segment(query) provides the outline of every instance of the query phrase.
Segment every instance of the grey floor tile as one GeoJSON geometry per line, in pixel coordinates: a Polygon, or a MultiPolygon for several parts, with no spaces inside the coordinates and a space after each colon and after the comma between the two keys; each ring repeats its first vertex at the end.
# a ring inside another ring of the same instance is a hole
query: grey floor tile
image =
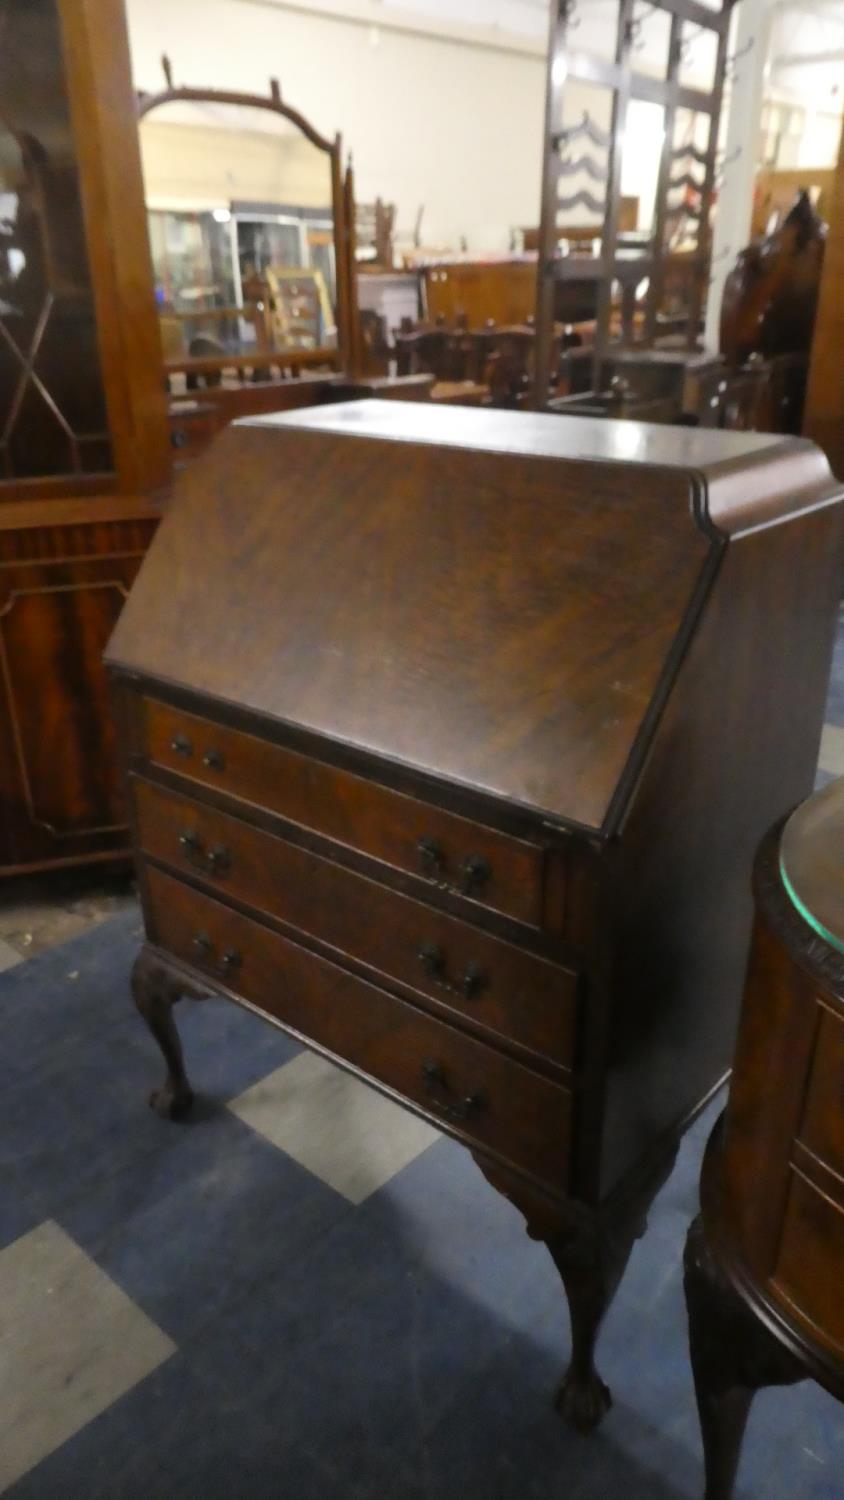
{"type": "Polygon", "coordinates": [[[826,723],[823,728],[819,757],[819,768],[823,771],[837,776],[844,774],[844,728],[832,724],[826,723]]]}
{"type": "Polygon", "coordinates": [[[354,1204],[360,1204],[439,1138],[439,1132],[321,1057],[305,1051],[231,1101],[228,1107],[244,1122],[354,1204]]]}
{"type": "Polygon", "coordinates": [[[23,955],[15,948],[0,937],[0,972],[4,972],[18,963],[22,961],[23,955]]]}
{"type": "Polygon", "coordinates": [[[57,1224],[48,1220],[0,1251],[0,1493],[20,1478],[173,1354],[174,1344],[77,1245],[57,1224]]]}

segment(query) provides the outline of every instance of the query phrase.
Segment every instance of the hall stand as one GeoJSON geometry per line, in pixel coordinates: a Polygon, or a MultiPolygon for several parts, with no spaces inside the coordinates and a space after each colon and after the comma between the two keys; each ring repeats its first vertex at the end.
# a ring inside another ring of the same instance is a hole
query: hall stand
{"type": "Polygon", "coordinates": [[[546,408],[554,333],[555,285],[561,281],[599,281],[594,344],[582,357],[574,356],[574,397],[549,403],[556,409],[615,415],[623,395],[623,414],[670,421],[680,414],[685,369],[696,348],[709,272],[711,245],[710,216],[716,180],[716,159],[732,0],[710,10],[686,0],[617,0],[616,42],[612,60],[578,49],[578,32],[587,8],[576,0],[554,0],[549,41],[541,215],[537,275],[535,405],[546,408]],[[653,219],[648,240],[620,235],[621,169],[628,105],[637,99],[663,106],[664,133],[653,219]],[[599,256],[559,253],[560,213],[583,206],[601,220],[599,256]],[[663,77],[637,72],[636,55],[647,31],[662,16],[670,25],[663,77]],[[683,63],[696,38],[713,37],[715,55],[710,88],[693,87],[683,79],[683,63]],[[684,316],[670,321],[681,348],[653,353],[663,323],[666,287],[680,276],[686,284],[684,316]],[[569,84],[588,86],[603,109],[600,124],[587,109],[578,119],[570,103],[569,84]],[[694,241],[689,252],[672,252],[669,239],[683,216],[694,241]],[[636,287],[647,278],[649,283],[639,327],[633,317],[636,287]],[[621,326],[613,328],[613,284],[621,286],[621,326]],[[602,121],[609,107],[609,129],[602,121]]]}

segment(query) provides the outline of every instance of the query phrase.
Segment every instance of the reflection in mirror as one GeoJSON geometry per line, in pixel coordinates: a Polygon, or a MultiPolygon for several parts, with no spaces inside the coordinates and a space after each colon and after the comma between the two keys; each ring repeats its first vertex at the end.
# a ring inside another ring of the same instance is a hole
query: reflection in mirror
{"type": "Polygon", "coordinates": [[[267,108],[212,100],[180,100],[161,103],[141,118],[140,132],[151,247],[165,358],[172,367],[187,359],[284,355],[296,364],[337,348],[336,278],[331,154],[312,143],[293,121],[267,108]]]}

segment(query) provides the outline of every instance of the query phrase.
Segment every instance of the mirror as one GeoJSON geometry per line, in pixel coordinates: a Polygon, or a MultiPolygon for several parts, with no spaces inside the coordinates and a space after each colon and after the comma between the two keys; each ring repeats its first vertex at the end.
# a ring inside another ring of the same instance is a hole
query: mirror
{"type": "Polygon", "coordinates": [[[275,90],[267,100],[172,88],[141,105],[140,137],[150,242],[167,375],[183,372],[190,384],[219,382],[224,369],[251,367],[253,379],[269,378],[276,368],[286,375],[306,366],[337,365],[341,355],[338,258],[342,204],[338,202],[339,142],[323,141],[299,115],[280,104],[275,90]]]}

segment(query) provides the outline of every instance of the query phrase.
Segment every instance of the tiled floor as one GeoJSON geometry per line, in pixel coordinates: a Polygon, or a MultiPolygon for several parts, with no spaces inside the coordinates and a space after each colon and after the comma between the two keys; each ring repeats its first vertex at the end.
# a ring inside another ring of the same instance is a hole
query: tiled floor
{"type": "Polygon", "coordinates": [[[133,1387],[174,1354],[174,1344],[76,1244],[58,1225],[47,1220],[0,1252],[0,1303],[3,1307],[3,1365],[14,1373],[0,1411],[0,1491],[7,1487],[133,1387]]]}
{"type": "Polygon", "coordinates": [[[112,873],[96,867],[92,870],[59,872],[40,878],[17,879],[0,890],[0,972],[48,948],[77,936],[122,911],[136,908],[135,880],[125,872],[112,873]]]}
{"type": "MultiPolygon", "coordinates": [[[[569,1346],[564,1303],[549,1256],[525,1236],[519,1216],[485,1184],[466,1153],[429,1127],[237,1008],[215,1001],[185,1008],[181,1029],[201,1096],[190,1124],[171,1127],[142,1106],[161,1060],[127,1002],[128,969],[141,932],[135,898],[127,881],[97,875],[5,890],[0,918],[0,1021],[11,1044],[0,1051],[0,1493],[12,1500],[458,1500],[697,1500],[701,1489],[699,1439],[687,1357],[680,1273],[682,1238],[695,1209],[700,1155],[714,1110],[692,1130],[635,1254],[603,1336],[600,1363],[617,1399],[601,1431],[586,1441],[565,1430],[548,1405],[569,1346]]],[[[743,1461],[741,1496],[767,1500],[842,1500],[844,1433],[840,1407],[810,1385],[762,1394],[755,1406],[743,1461]]],[[[844,628],[839,638],[818,779],[844,773],[844,628]]]]}

